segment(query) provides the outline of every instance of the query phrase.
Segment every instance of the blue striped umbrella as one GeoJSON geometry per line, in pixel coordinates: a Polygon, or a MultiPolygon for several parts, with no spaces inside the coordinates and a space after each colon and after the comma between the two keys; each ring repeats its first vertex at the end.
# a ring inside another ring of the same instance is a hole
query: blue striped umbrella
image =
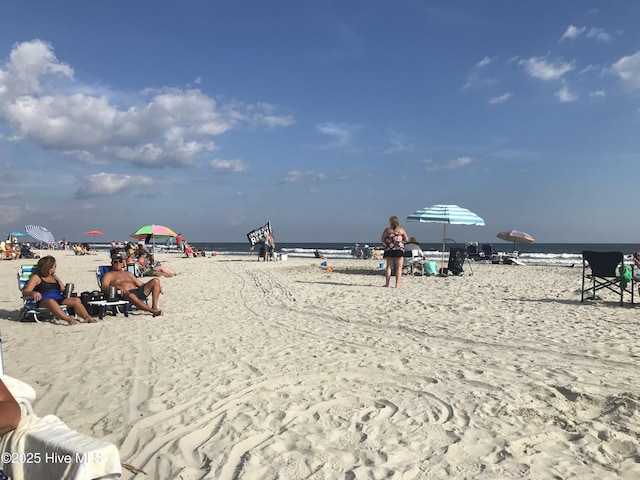
{"type": "Polygon", "coordinates": [[[485,226],[484,220],[473,212],[455,205],[433,205],[433,206],[419,210],[411,214],[407,217],[407,221],[414,221],[424,223],[441,223],[444,225],[443,236],[442,259],[442,268],[444,268],[444,252],[446,248],[446,228],[447,224],[458,225],[470,225],[485,226]]]}
{"type": "Polygon", "coordinates": [[[44,243],[49,244],[55,244],[56,242],[53,235],[47,228],[39,226],[33,225],[25,225],[25,230],[29,236],[44,243]]]}

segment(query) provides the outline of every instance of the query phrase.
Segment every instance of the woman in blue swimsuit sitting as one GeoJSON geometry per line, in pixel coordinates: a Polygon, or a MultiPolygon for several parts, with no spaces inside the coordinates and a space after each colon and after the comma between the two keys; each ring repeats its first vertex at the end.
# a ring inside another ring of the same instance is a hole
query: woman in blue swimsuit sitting
{"type": "Polygon", "coordinates": [[[37,304],[50,310],[55,317],[72,325],[78,323],[74,318],[66,314],[59,305],[65,305],[73,309],[76,315],[80,316],[86,323],[96,323],[96,319],[91,317],[82,303],[81,297],[73,297],[65,298],[62,292],[66,286],[56,275],[56,259],[52,256],[45,256],[39,260],[34,271],[24,286],[22,293],[23,297],[33,297],[37,304]]]}
{"type": "Polygon", "coordinates": [[[384,245],[384,258],[386,258],[386,273],[385,271],[386,280],[385,287],[389,286],[392,269],[395,264],[395,275],[396,279],[395,284],[396,288],[400,288],[400,281],[402,273],[404,249],[404,245],[408,240],[408,236],[404,228],[400,227],[398,217],[392,216],[389,220],[390,226],[385,229],[382,234],[381,239],[384,245]]]}

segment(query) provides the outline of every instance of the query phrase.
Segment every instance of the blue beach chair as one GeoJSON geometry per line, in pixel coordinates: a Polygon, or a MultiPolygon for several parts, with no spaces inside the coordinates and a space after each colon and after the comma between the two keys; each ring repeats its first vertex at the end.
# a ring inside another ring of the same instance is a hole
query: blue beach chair
{"type": "MultiPolygon", "coordinates": [[[[99,265],[96,270],[96,277],[99,289],[102,291],[102,279],[105,273],[111,270],[111,265],[99,265]]],[[[130,303],[129,303],[126,310],[130,311],[136,309],[136,307],[130,303]]],[[[148,297],[141,297],[140,300],[148,304],[148,297]]],[[[140,275],[133,274],[137,277],[140,275]]]]}
{"type": "MultiPolygon", "coordinates": [[[[23,306],[19,311],[17,320],[21,322],[33,322],[52,321],[54,317],[52,312],[46,308],[38,306],[38,303],[30,296],[28,297],[22,297],[23,301],[23,306]]],[[[34,270],[35,271],[36,265],[34,264],[24,264],[19,267],[17,277],[19,289],[21,293],[34,270]]],[[[61,309],[68,315],[70,314],[66,305],[60,305],[61,309]]]]}

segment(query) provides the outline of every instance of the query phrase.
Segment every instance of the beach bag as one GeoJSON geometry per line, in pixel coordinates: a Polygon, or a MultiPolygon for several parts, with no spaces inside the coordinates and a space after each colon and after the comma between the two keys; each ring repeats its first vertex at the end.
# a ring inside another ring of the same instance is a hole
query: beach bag
{"type": "Polygon", "coordinates": [[[423,265],[424,271],[424,273],[429,276],[435,275],[437,270],[437,266],[436,262],[430,261],[426,262],[425,261],[423,265]]]}
{"type": "Polygon", "coordinates": [[[627,285],[628,284],[632,282],[632,270],[629,266],[623,265],[619,268],[619,273],[621,278],[620,285],[622,289],[625,289],[627,285]]]}
{"type": "Polygon", "coordinates": [[[90,305],[89,302],[97,301],[101,301],[105,299],[104,293],[96,290],[97,291],[86,291],[81,293],[80,296],[81,300],[89,315],[94,316],[99,315],[100,311],[100,305],[90,305]]]}

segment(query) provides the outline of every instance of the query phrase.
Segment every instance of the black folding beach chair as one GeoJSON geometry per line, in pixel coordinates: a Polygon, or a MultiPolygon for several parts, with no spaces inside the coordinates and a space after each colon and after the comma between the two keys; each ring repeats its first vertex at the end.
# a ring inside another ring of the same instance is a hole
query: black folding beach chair
{"type": "Polygon", "coordinates": [[[463,268],[464,262],[466,258],[466,252],[464,248],[456,247],[451,247],[449,250],[449,258],[448,263],[446,268],[440,268],[440,275],[446,276],[448,273],[452,273],[454,275],[462,275],[464,271],[463,268]]]}
{"type": "Polygon", "coordinates": [[[623,304],[623,297],[625,291],[631,294],[631,303],[634,303],[634,297],[633,280],[627,282],[621,277],[619,267],[624,265],[624,256],[622,252],[614,252],[582,251],[583,261],[581,299],[582,303],[586,299],[596,299],[596,291],[605,290],[609,290],[619,295],[621,307],[623,304]],[[585,297],[586,292],[589,296],[585,297]]]}

